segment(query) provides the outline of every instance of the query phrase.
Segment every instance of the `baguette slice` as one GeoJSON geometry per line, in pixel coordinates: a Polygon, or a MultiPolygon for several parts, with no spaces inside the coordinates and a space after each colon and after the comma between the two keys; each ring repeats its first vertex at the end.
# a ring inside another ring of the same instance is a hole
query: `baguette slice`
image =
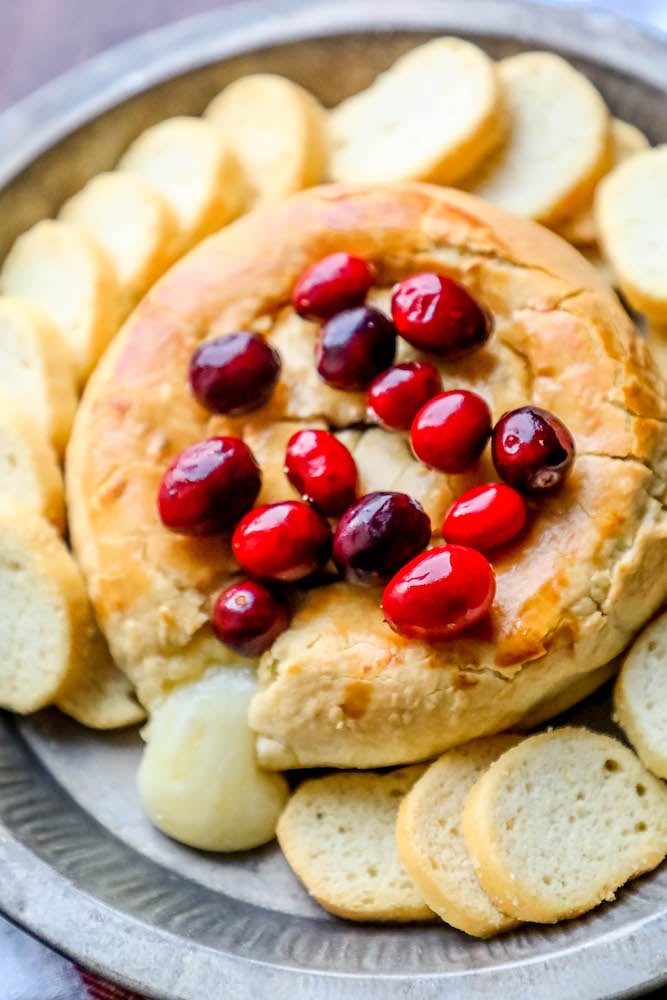
{"type": "Polygon", "coordinates": [[[237,155],[243,169],[253,204],[272,205],[291,193],[321,182],[324,176],[327,152],[326,129],[326,113],[317,100],[301,86],[281,76],[269,74],[254,74],[243,77],[227,86],[207,107],[205,115],[237,155]]]}
{"type": "MultiPolygon", "coordinates": [[[[569,242],[577,246],[596,247],[600,238],[595,218],[594,197],[592,197],[584,209],[574,216],[554,225],[555,231],[569,242]]],[[[648,139],[638,128],[620,119],[613,118],[611,122],[612,169],[650,146],[648,139]]]]}
{"type": "Polygon", "coordinates": [[[667,325],[648,323],[646,331],[646,342],[652,355],[663,378],[667,381],[667,325]]]}
{"type": "Polygon", "coordinates": [[[0,288],[4,294],[23,298],[38,304],[48,315],[59,330],[68,348],[79,382],[83,383],[118,328],[118,287],[113,265],[105,252],[89,235],[78,228],[62,221],[43,220],[17,238],[5,260],[0,277],[0,288]]]}
{"type": "Polygon", "coordinates": [[[417,921],[430,919],[434,916],[398,860],[395,831],[399,802],[425,770],[421,764],[404,768],[382,775],[370,772],[342,772],[304,782],[292,796],[278,822],[277,834],[279,842],[288,862],[309,893],[329,912],[355,921],[417,921]]]}
{"type": "Polygon", "coordinates": [[[641,632],[628,651],[615,688],[614,697],[615,719],[623,729],[640,758],[648,769],[661,778],[667,778],[667,693],[663,683],[667,668],[667,613],[663,613],[641,632]]]}
{"type": "Polygon", "coordinates": [[[611,172],[601,183],[596,198],[596,219],[604,252],[612,265],[620,286],[630,305],[657,323],[667,323],[667,144],[636,155],[611,172]]]}
{"type": "Polygon", "coordinates": [[[0,604],[3,627],[0,631],[0,706],[19,713],[29,713],[57,701],[61,694],[85,676],[97,631],[81,573],[54,527],[41,517],[20,504],[0,499],[0,604]]]}
{"type": "Polygon", "coordinates": [[[76,410],[76,398],[72,365],[69,354],[58,330],[41,309],[29,302],[10,298],[0,298],[0,392],[11,405],[21,408],[29,401],[30,417],[51,442],[58,455],[63,455],[76,410]]]}
{"type": "Polygon", "coordinates": [[[453,185],[474,170],[506,135],[506,120],[496,66],[480,48],[459,38],[447,37],[429,41],[402,56],[366,90],[344,101],[330,113],[330,175],[333,180],[361,184],[416,180],[453,185]]]}
{"type": "Polygon", "coordinates": [[[136,138],[119,161],[117,169],[137,175],[152,185],[166,200],[177,219],[178,231],[176,254],[181,255],[206,236],[222,227],[238,215],[245,205],[247,193],[239,162],[233,151],[210,122],[194,117],[180,116],[165,120],[147,129],[136,138]]]}
{"type": "Polygon", "coordinates": [[[63,481],[55,453],[41,427],[28,417],[28,413],[17,405],[15,400],[0,396],[0,489],[3,498],[16,501],[46,518],[62,535],[66,524],[63,481]]]}
{"type": "Polygon", "coordinates": [[[475,740],[447,752],[431,765],[408,793],[400,807],[396,830],[399,858],[427,903],[445,922],[470,935],[483,938],[514,928],[518,922],[497,909],[480,886],[461,831],[461,815],[467,796],[476,779],[502,754],[520,741],[520,736],[511,733],[475,740]]]}
{"type": "Polygon", "coordinates": [[[141,177],[129,173],[110,172],[97,175],[62,206],[59,217],[66,222],[78,226],[89,234],[107,253],[115,268],[119,293],[119,319],[124,319],[175,258],[178,230],[177,220],[171,208],[159,191],[141,177]]]}
{"type": "Polygon", "coordinates": [[[568,727],[531,736],[501,756],[474,784],[463,811],[462,827],[466,843],[483,889],[503,912],[520,920],[551,923],[583,914],[606,900],[612,900],[618,888],[635,877],[658,866],[667,852],[667,788],[649,773],[629,749],[613,738],[584,729],[568,727]]]}
{"type": "Polygon", "coordinates": [[[57,698],[57,708],[89,728],[105,730],[127,727],[142,722],[146,717],[146,712],[136,699],[130,681],[114,664],[101,633],[94,631],[91,637],[90,654],[86,659],[85,670],[57,698]]]}
{"type": "Polygon", "coordinates": [[[467,180],[466,187],[478,195],[507,209],[545,223],[552,223],[574,214],[590,200],[598,180],[611,165],[611,148],[608,113],[602,97],[591,83],[562,58],[547,52],[527,52],[500,61],[498,69],[510,116],[510,133],[507,142],[482,168],[476,176],[467,180]]]}

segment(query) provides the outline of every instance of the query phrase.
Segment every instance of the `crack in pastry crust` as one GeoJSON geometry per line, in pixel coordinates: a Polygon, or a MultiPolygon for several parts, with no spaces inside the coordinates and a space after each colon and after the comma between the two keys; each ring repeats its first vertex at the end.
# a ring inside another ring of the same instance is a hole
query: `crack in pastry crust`
{"type": "MultiPolygon", "coordinates": [[[[667,596],[667,517],[663,510],[667,463],[667,392],[641,340],[615,297],[585,261],[558,237],[461,192],[408,184],[386,189],[320,188],[301,193],[270,214],[248,216],[203,243],[162,279],[132,315],[90,382],[76,421],[67,472],[73,541],[113,653],[150,709],[172,688],[233,657],[212,637],[207,625],[213,595],[237,571],[226,540],[200,540],[170,535],[158,522],[154,497],[161,474],[171,456],[193,441],[212,434],[239,433],[253,443],[265,468],[264,501],[293,495],[282,475],[282,439],[292,425],[357,426],[366,418],[363,395],[333,391],[318,380],[311,355],[316,326],[296,317],[288,304],[293,283],[308,263],[341,248],[373,260],[380,280],[372,299],[385,305],[392,282],[418,270],[435,269],[461,280],[496,316],[496,333],[476,354],[441,366],[445,387],[470,387],[484,395],[495,414],[529,402],[552,410],[569,424],[579,455],[562,491],[540,503],[523,538],[493,559],[499,589],[490,621],[472,633],[436,647],[398,637],[382,622],[378,593],[338,584],[304,594],[294,622],[261,661],[259,690],[250,714],[262,759],[270,767],[321,765],[367,767],[418,760],[465,740],[509,726],[566,682],[611,660],[667,596]],[[188,357],[202,338],[247,327],[266,335],[284,356],[282,378],[269,405],[245,418],[209,417],[189,396],[186,381],[188,357]],[[345,714],[346,690],[351,682],[370,685],[363,713],[345,714]]],[[[474,481],[496,478],[487,455],[476,470],[459,478],[431,472],[427,494],[434,526],[451,499],[474,481]]],[[[394,476],[393,488],[421,483],[408,460],[394,476]]],[[[362,432],[355,445],[364,479],[362,453],[372,458],[374,430],[362,432]]],[[[416,355],[403,344],[400,359],[416,355]]]]}

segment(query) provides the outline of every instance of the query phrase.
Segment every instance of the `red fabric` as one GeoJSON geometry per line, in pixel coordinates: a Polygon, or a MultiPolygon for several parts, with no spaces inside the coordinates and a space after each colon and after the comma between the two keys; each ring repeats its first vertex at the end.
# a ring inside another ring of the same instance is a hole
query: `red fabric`
{"type": "Polygon", "coordinates": [[[78,970],[81,979],[87,990],[90,997],[94,1000],[146,1000],[138,994],[107,982],[90,973],[83,970],[78,970]]]}

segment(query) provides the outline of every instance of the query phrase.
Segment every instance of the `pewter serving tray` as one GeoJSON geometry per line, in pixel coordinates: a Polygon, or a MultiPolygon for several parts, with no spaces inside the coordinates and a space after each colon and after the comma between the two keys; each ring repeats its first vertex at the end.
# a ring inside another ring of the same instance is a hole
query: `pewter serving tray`
{"type": "MultiPolygon", "coordinates": [[[[93,734],[54,712],[23,720],[0,714],[0,908],[15,921],[85,965],[159,1000],[248,1000],[412,1000],[510,997],[515,1000],[585,1000],[636,995],[667,980],[667,867],[628,886],[615,904],[603,906],[586,918],[551,928],[529,926],[491,942],[475,941],[441,924],[399,927],[351,925],[327,916],[301,889],[274,845],[245,855],[213,856],[187,850],[156,833],[142,814],[133,780],[142,747],[137,733],[93,734]]],[[[111,167],[130,140],[147,125],[168,115],[200,112],[218,89],[244,72],[281,72],[310,88],[329,105],[364,86],[402,52],[433,33],[452,32],[472,38],[497,57],[531,46],[556,49],[584,70],[602,90],[614,112],[642,127],[654,142],[667,140],[667,43],[613,17],[589,10],[530,6],[511,0],[362,0],[249,4],[195,18],[139,38],[80,67],[0,116],[0,258],[16,234],[41,217],[53,214],[63,200],[97,171],[111,167]]],[[[570,714],[570,719],[608,728],[608,689],[570,714]]]]}

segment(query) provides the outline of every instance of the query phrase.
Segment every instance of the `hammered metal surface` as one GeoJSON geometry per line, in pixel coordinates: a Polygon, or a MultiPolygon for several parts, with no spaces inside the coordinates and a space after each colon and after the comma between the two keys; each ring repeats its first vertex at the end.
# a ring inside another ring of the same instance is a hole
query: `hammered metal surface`
{"type": "MultiPolygon", "coordinates": [[[[617,904],[602,907],[586,918],[553,928],[527,927],[491,942],[474,941],[440,924],[412,927],[351,926],[328,916],[303,893],[276,847],[229,857],[196,854],[160,836],[143,817],[133,782],[141,746],[137,733],[94,735],[54,712],[20,721],[0,716],[0,905],[10,916],[88,966],[163,1000],[200,1000],[205,996],[282,1000],[476,998],[598,998],[629,995],[667,976],[667,871],[660,871],[624,889],[617,904]]],[[[36,219],[50,214],[91,175],[112,165],[130,140],[146,125],[172,113],[197,113],[226,81],[256,70],[284,73],[315,91],[328,105],[363,86],[402,52],[435,31],[454,31],[476,40],[495,56],[535,46],[561,50],[595,80],[615,112],[637,123],[656,141],[667,140],[667,47],[606,15],[553,9],[536,10],[510,0],[477,3],[388,0],[384,3],[272,4],[260,18],[255,4],[196,18],[124,46],[79,69],[0,118],[0,257],[16,233],[36,219]]],[[[608,719],[608,692],[602,693],[570,717],[598,727],[608,719]]]]}

